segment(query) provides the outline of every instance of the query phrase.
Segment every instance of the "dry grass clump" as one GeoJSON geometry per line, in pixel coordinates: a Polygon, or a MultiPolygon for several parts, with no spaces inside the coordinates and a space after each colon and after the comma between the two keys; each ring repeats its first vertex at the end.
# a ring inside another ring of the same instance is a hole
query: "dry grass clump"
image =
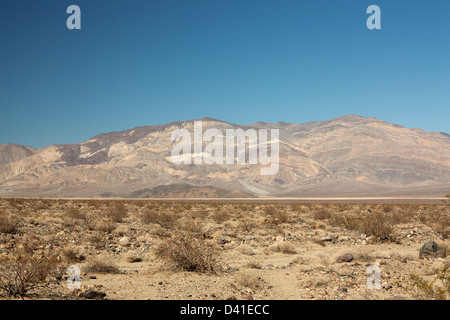
{"type": "Polygon", "coordinates": [[[68,247],[63,249],[62,251],[62,255],[65,259],[67,261],[70,263],[78,263],[84,261],[86,258],[82,253],[80,248],[75,246],[70,246],[68,247]]]}
{"type": "Polygon", "coordinates": [[[271,247],[271,250],[274,252],[286,254],[296,254],[297,252],[296,248],[295,247],[292,243],[286,242],[281,242],[283,243],[276,244],[271,247]]]}
{"type": "Polygon", "coordinates": [[[218,212],[214,212],[211,217],[213,221],[217,224],[222,224],[227,221],[231,218],[230,214],[224,211],[216,211],[218,212]]]}
{"type": "Polygon", "coordinates": [[[66,211],[66,216],[69,218],[77,220],[82,220],[86,219],[86,214],[82,211],[81,211],[79,207],[69,207],[66,211]]]}
{"type": "Polygon", "coordinates": [[[244,219],[239,223],[239,227],[242,231],[246,232],[250,232],[251,231],[258,226],[256,222],[252,220],[248,219],[244,219]]]}
{"type": "Polygon", "coordinates": [[[110,218],[109,217],[97,212],[91,212],[86,215],[86,216],[84,220],[84,223],[88,230],[101,231],[107,233],[111,233],[116,227],[116,223],[110,218]]]}
{"type": "Polygon", "coordinates": [[[275,227],[281,224],[288,223],[290,222],[290,218],[288,213],[284,210],[277,210],[276,208],[270,207],[265,209],[265,211],[268,216],[265,220],[265,223],[270,227],[275,227]]]}
{"type": "Polygon", "coordinates": [[[249,289],[254,290],[258,288],[260,284],[260,280],[259,278],[248,273],[240,273],[236,278],[237,283],[241,286],[249,289]]]}
{"type": "Polygon", "coordinates": [[[169,213],[165,211],[155,211],[147,209],[141,213],[140,218],[142,223],[145,224],[151,224],[149,223],[157,224],[164,228],[169,229],[175,226],[176,223],[180,216],[176,213],[169,213]]]}
{"type": "Polygon", "coordinates": [[[322,209],[317,209],[313,214],[314,220],[323,220],[327,219],[331,226],[339,226],[351,230],[356,230],[369,236],[371,236],[376,240],[394,240],[393,233],[393,226],[400,224],[419,222],[428,226],[436,232],[441,233],[444,238],[446,238],[450,225],[450,215],[447,206],[432,206],[418,209],[417,206],[405,204],[401,205],[396,205],[383,205],[359,207],[344,211],[340,210],[334,211],[330,214],[322,209]]]}
{"type": "Polygon", "coordinates": [[[375,241],[386,240],[393,240],[393,230],[392,226],[396,224],[394,222],[385,212],[375,211],[371,211],[366,213],[358,215],[354,213],[336,213],[331,216],[330,223],[333,226],[340,226],[350,230],[358,230],[359,232],[372,237],[375,241]]]}
{"type": "Polygon", "coordinates": [[[9,297],[19,297],[23,298],[41,288],[46,288],[49,286],[48,277],[52,276],[56,276],[59,266],[59,262],[57,258],[54,254],[42,253],[36,251],[26,246],[18,247],[12,250],[6,255],[0,255],[0,292],[9,297]]]}
{"type": "Polygon", "coordinates": [[[128,210],[125,205],[121,202],[117,202],[112,205],[110,205],[108,209],[106,211],[106,216],[112,220],[114,222],[121,223],[127,217],[128,211],[128,210]]]}
{"type": "Polygon", "coordinates": [[[318,209],[313,211],[312,214],[314,220],[327,220],[331,218],[332,217],[332,213],[326,208],[320,208],[318,209]]]}
{"type": "Polygon", "coordinates": [[[104,240],[101,234],[96,233],[91,235],[88,238],[89,243],[96,249],[99,249],[104,248],[105,245],[104,240]]]}
{"type": "Polygon", "coordinates": [[[417,214],[418,219],[421,223],[426,225],[433,229],[436,232],[441,233],[445,239],[450,237],[448,230],[450,229],[450,213],[447,206],[441,206],[433,210],[427,210],[425,214],[425,212],[417,214]]]}
{"type": "Polygon", "coordinates": [[[12,234],[16,233],[20,224],[20,220],[17,216],[0,211],[0,233],[11,234],[12,234]]]}
{"type": "Polygon", "coordinates": [[[115,274],[119,273],[119,270],[115,263],[109,259],[102,257],[103,258],[97,257],[89,261],[85,269],[87,272],[98,273],[104,273],[115,274]]]}
{"type": "Polygon", "coordinates": [[[191,233],[187,231],[182,232],[176,232],[171,238],[164,241],[156,248],[155,255],[158,259],[168,264],[175,269],[189,272],[210,273],[215,274],[223,269],[221,263],[218,247],[213,243],[196,237],[191,233]]]}
{"type": "MultiPolygon", "coordinates": [[[[90,230],[95,230],[110,233],[116,228],[116,223],[122,221],[127,214],[127,210],[120,203],[116,205],[111,205],[111,207],[106,210],[91,209],[88,211],[83,211],[80,207],[72,206],[66,210],[64,218],[64,224],[67,226],[72,228],[77,225],[90,230]]],[[[92,207],[92,202],[98,204],[96,200],[88,200],[92,207]]]]}
{"type": "Polygon", "coordinates": [[[262,269],[263,267],[261,261],[257,261],[255,260],[253,261],[249,261],[246,266],[247,268],[256,269],[262,269]]]}
{"type": "Polygon", "coordinates": [[[329,220],[329,221],[332,227],[333,226],[337,227],[338,226],[343,227],[349,230],[353,230],[358,229],[359,224],[360,222],[358,216],[350,213],[334,213],[329,220]]]}
{"type": "Polygon", "coordinates": [[[207,231],[204,230],[204,227],[202,222],[197,220],[189,219],[189,218],[186,220],[182,222],[184,223],[179,223],[178,227],[177,227],[179,231],[188,233],[194,237],[200,239],[205,239],[210,237],[210,236],[207,231]]]}

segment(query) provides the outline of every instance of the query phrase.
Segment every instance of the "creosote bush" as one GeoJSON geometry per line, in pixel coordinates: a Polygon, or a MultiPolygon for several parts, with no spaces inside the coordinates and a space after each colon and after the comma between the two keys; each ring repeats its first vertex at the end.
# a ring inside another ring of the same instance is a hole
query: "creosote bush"
{"type": "Polygon", "coordinates": [[[215,274],[222,269],[218,248],[211,242],[195,237],[191,232],[184,230],[184,232],[177,232],[169,239],[167,239],[156,248],[155,254],[158,259],[167,263],[175,269],[184,271],[204,273],[211,273],[215,274]]]}
{"type": "Polygon", "coordinates": [[[393,232],[392,225],[389,219],[385,213],[377,212],[372,212],[365,216],[361,221],[358,227],[359,231],[367,235],[375,237],[376,240],[385,240],[390,239],[393,232]]]}
{"type": "Polygon", "coordinates": [[[47,252],[38,252],[27,246],[21,246],[12,250],[6,255],[0,255],[0,293],[9,297],[24,297],[34,292],[38,289],[48,287],[47,279],[51,276],[57,276],[58,269],[60,264],[56,256],[47,252]]]}

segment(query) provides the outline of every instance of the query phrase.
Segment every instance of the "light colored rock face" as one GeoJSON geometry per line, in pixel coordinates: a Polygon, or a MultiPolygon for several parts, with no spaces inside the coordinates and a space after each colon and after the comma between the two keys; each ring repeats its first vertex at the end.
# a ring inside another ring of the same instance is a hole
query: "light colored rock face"
{"type": "Polygon", "coordinates": [[[170,161],[171,151],[176,144],[171,138],[173,131],[182,127],[193,133],[194,121],[175,122],[158,126],[139,127],[126,131],[101,134],[85,142],[72,145],[56,145],[38,149],[10,144],[0,146],[0,196],[105,196],[186,197],[307,196],[358,196],[405,195],[442,196],[448,192],[450,184],[450,137],[447,133],[425,132],[419,129],[410,129],[375,119],[350,115],[332,120],[300,124],[292,123],[258,123],[242,126],[211,119],[202,119],[203,132],[209,129],[218,129],[225,135],[226,129],[279,129],[280,138],[279,169],[275,175],[261,176],[261,164],[224,164],[176,165],[170,161]]]}

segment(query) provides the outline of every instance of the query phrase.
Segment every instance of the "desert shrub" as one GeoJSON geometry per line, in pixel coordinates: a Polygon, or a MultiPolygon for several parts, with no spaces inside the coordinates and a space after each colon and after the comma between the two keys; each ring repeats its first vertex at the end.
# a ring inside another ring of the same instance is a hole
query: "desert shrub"
{"type": "Polygon", "coordinates": [[[447,237],[446,231],[450,228],[450,212],[445,206],[441,206],[432,210],[418,214],[417,217],[420,222],[430,227],[436,232],[441,233],[444,237],[447,237]]]}
{"type": "Polygon", "coordinates": [[[19,248],[14,249],[7,254],[0,256],[0,292],[9,297],[24,297],[40,288],[45,288],[49,285],[46,280],[51,276],[55,276],[58,270],[59,262],[55,254],[39,253],[28,247],[24,246],[19,248]]]}
{"type": "Polygon", "coordinates": [[[393,232],[392,226],[395,224],[388,214],[382,212],[376,211],[372,211],[359,216],[355,215],[357,214],[340,213],[333,214],[330,219],[330,224],[333,226],[340,226],[350,230],[357,230],[362,233],[368,236],[372,236],[375,241],[384,240],[393,240],[392,234],[393,232]]]}
{"type": "Polygon", "coordinates": [[[359,223],[360,222],[357,216],[352,214],[344,213],[335,213],[334,215],[333,213],[329,221],[332,226],[340,226],[345,228],[349,230],[353,230],[358,229],[359,223]]]}
{"type": "Polygon", "coordinates": [[[263,267],[261,262],[259,261],[251,261],[246,264],[247,269],[248,268],[255,269],[262,269],[263,267]]]}
{"type": "Polygon", "coordinates": [[[62,250],[62,254],[66,261],[67,261],[70,263],[75,263],[84,261],[87,258],[81,253],[81,249],[78,247],[72,246],[68,246],[70,247],[67,247],[62,250]]]}
{"type": "Polygon", "coordinates": [[[357,228],[360,232],[373,237],[377,240],[385,240],[390,239],[393,231],[391,222],[385,213],[377,212],[371,212],[362,218],[357,228]]]}
{"type": "Polygon", "coordinates": [[[240,273],[236,278],[237,283],[241,286],[247,288],[254,290],[258,288],[260,284],[261,280],[256,276],[252,275],[248,273],[240,273]]]}
{"type": "Polygon", "coordinates": [[[198,238],[187,232],[177,232],[176,234],[162,242],[155,250],[155,256],[160,260],[168,264],[175,269],[184,271],[204,273],[216,273],[222,269],[218,248],[212,243],[198,238]]]}
{"type": "Polygon", "coordinates": [[[22,209],[25,202],[25,199],[17,198],[9,198],[8,201],[11,207],[15,208],[16,209],[22,209]]]}
{"type": "Polygon", "coordinates": [[[90,200],[86,200],[86,202],[85,202],[88,207],[97,208],[101,207],[102,203],[102,200],[88,199],[90,200]]]}
{"type": "Polygon", "coordinates": [[[188,233],[194,237],[200,239],[204,239],[208,237],[208,234],[204,230],[202,223],[196,220],[188,219],[182,223],[179,224],[178,229],[179,230],[183,232],[187,232],[188,233]]]}
{"type": "Polygon", "coordinates": [[[176,223],[179,217],[176,213],[168,213],[165,211],[161,211],[157,212],[150,210],[144,210],[140,217],[142,222],[142,223],[147,224],[153,223],[154,224],[158,224],[162,227],[169,229],[175,226],[176,223]]]}
{"type": "Polygon", "coordinates": [[[397,224],[413,222],[414,220],[414,216],[416,216],[409,211],[405,211],[407,212],[394,212],[384,213],[385,216],[388,221],[391,225],[397,225],[397,224]]]}
{"type": "Polygon", "coordinates": [[[79,220],[86,219],[86,214],[79,209],[81,208],[75,207],[71,207],[67,209],[66,210],[66,214],[68,218],[79,220]]]}
{"type": "Polygon", "coordinates": [[[211,217],[213,221],[217,224],[222,224],[230,219],[230,214],[225,211],[217,211],[213,213],[211,217]]]}
{"type": "Polygon", "coordinates": [[[245,232],[249,232],[257,226],[256,222],[253,221],[249,219],[243,219],[239,224],[240,229],[245,232]]]}
{"type": "Polygon", "coordinates": [[[48,209],[51,207],[51,203],[49,200],[41,199],[43,200],[38,200],[31,203],[31,209],[32,211],[36,211],[48,209]]]}
{"type": "Polygon", "coordinates": [[[269,205],[267,207],[266,205],[263,209],[264,214],[270,216],[275,214],[278,210],[275,206],[269,205]]]}
{"type": "Polygon", "coordinates": [[[434,300],[446,300],[450,299],[450,271],[448,266],[444,266],[442,269],[435,270],[436,274],[435,279],[428,281],[417,275],[411,275],[410,279],[413,289],[415,289],[414,295],[417,299],[434,300]],[[439,284],[436,283],[439,282],[439,284]]]}
{"type": "Polygon", "coordinates": [[[0,233],[13,234],[16,232],[18,228],[20,223],[20,219],[17,216],[10,214],[5,213],[0,211],[0,233]]]}
{"type": "Polygon", "coordinates": [[[106,215],[114,222],[120,223],[121,222],[125,219],[128,213],[128,211],[126,207],[123,203],[119,202],[118,202],[111,206],[110,206],[106,212],[106,215]]]}
{"type": "Polygon", "coordinates": [[[100,231],[108,233],[111,233],[116,227],[116,223],[110,218],[109,217],[99,213],[95,212],[91,212],[86,215],[86,216],[84,220],[83,220],[86,227],[90,230],[100,231]]]}
{"type": "Polygon", "coordinates": [[[191,215],[194,219],[202,219],[202,220],[207,218],[209,214],[208,211],[204,210],[199,210],[192,212],[191,215]]]}
{"type": "Polygon", "coordinates": [[[272,227],[277,226],[284,223],[288,223],[290,221],[289,216],[289,215],[286,211],[282,210],[274,210],[276,211],[269,210],[271,213],[267,219],[265,220],[266,224],[267,224],[272,227]]]}
{"type": "Polygon", "coordinates": [[[314,220],[325,220],[330,219],[332,215],[330,211],[328,209],[324,208],[319,208],[321,209],[314,210],[312,214],[314,220]]]}
{"type": "Polygon", "coordinates": [[[297,251],[294,245],[288,242],[281,242],[283,243],[276,244],[271,247],[272,252],[276,252],[286,254],[296,254],[297,252],[297,251]]]}
{"type": "Polygon", "coordinates": [[[97,233],[90,235],[88,238],[89,243],[95,248],[98,249],[104,248],[105,246],[104,240],[102,236],[100,234],[97,233]]]}
{"type": "Polygon", "coordinates": [[[88,272],[99,273],[104,273],[115,274],[119,273],[119,270],[115,263],[109,259],[97,257],[89,261],[84,269],[88,272]]]}
{"type": "Polygon", "coordinates": [[[105,219],[99,219],[93,226],[93,230],[101,231],[106,233],[110,233],[115,230],[117,225],[116,224],[115,222],[107,218],[103,218],[105,219]]]}

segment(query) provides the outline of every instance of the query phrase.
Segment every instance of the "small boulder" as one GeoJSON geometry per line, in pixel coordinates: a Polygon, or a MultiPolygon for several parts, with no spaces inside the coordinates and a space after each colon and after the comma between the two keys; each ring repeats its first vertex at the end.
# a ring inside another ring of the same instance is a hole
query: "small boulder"
{"type": "Polygon", "coordinates": [[[353,255],[349,253],[345,253],[347,254],[344,254],[338,257],[337,260],[338,263],[347,262],[351,262],[353,259],[353,255]]]}
{"type": "Polygon", "coordinates": [[[128,246],[129,244],[129,238],[125,236],[123,237],[119,240],[119,244],[122,246],[128,246]]]}
{"type": "Polygon", "coordinates": [[[423,259],[424,256],[431,256],[437,254],[439,250],[438,251],[438,246],[436,242],[434,241],[429,241],[425,243],[424,244],[420,249],[419,252],[419,258],[422,259],[423,259]]]}
{"type": "Polygon", "coordinates": [[[221,236],[219,240],[220,245],[221,244],[224,244],[231,243],[232,239],[231,236],[230,236],[226,234],[222,236],[221,236]]]}

